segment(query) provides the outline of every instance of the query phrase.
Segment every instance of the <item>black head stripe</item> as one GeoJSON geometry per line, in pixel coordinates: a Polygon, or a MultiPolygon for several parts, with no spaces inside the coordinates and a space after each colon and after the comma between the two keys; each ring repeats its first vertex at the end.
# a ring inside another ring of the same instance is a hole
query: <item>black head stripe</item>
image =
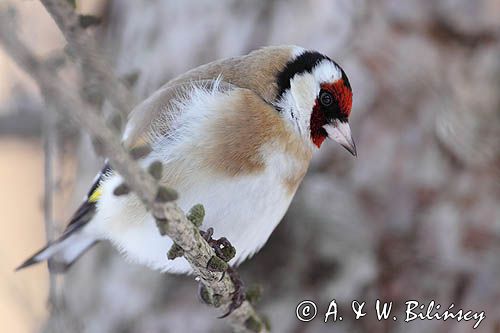
{"type": "Polygon", "coordinates": [[[318,52],[312,51],[307,51],[293,60],[287,63],[285,67],[282,71],[278,73],[277,78],[278,90],[277,101],[282,97],[286,90],[290,88],[290,80],[297,74],[308,72],[312,72],[313,67],[314,67],[320,62],[325,59],[331,60],[328,57],[318,52]]]}
{"type": "Polygon", "coordinates": [[[352,93],[352,89],[348,78],[347,77],[347,76],[343,69],[336,63],[335,63],[341,70],[342,75],[342,79],[344,82],[344,83],[349,89],[352,93]]]}

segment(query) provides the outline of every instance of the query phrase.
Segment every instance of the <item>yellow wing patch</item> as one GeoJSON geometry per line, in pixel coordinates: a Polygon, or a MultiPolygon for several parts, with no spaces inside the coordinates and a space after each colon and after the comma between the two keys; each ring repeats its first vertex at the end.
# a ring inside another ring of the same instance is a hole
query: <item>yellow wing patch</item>
{"type": "Polygon", "coordinates": [[[102,194],[102,188],[99,186],[94,190],[88,198],[88,202],[90,203],[94,203],[98,201],[102,194]]]}

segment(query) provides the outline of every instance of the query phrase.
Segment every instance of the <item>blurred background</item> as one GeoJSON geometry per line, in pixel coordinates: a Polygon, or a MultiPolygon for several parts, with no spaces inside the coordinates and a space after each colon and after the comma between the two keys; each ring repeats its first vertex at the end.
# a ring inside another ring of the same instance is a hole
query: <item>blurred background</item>
{"type": "MultiPolygon", "coordinates": [[[[126,80],[140,100],[175,76],[191,68],[219,58],[240,55],[269,44],[295,44],[323,52],[340,63],[348,75],[355,95],[351,123],[359,157],[355,159],[331,141],[316,155],[287,215],[260,253],[242,265],[239,272],[248,284],[260,284],[264,291],[257,310],[269,317],[273,332],[471,332],[473,323],[450,321],[377,321],[372,314],[358,321],[347,315],[342,322],[325,324],[321,316],[309,323],[300,323],[295,316],[295,306],[304,299],[315,300],[323,314],[332,298],[347,312],[353,299],[366,300],[370,306],[377,299],[394,302],[394,311],[401,313],[407,300],[427,302],[432,299],[446,307],[451,303],[465,310],[486,311],[486,318],[475,332],[500,333],[500,0],[292,0],[244,1],[76,0],[77,12],[99,16],[103,22],[89,31],[97,37],[118,76],[126,80]]],[[[197,299],[197,285],[193,277],[162,275],[124,260],[107,244],[99,244],[83,257],[65,277],[49,278],[44,264],[15,274],[12,269],[62,229],[103,162],[94,154],[89,138],[66,119],[47,117],[46,107],[34,83],[0,50],[0,243],[0,321],[5,332],[228,332],[228,327],[197,299]],[[44,226],[44,216],[55,225],[44,226]]],[[[49,59],[65,46],[64,38],[38,1],[1,0],[14,6],[20,35],[39,56],[49,59]]]]}

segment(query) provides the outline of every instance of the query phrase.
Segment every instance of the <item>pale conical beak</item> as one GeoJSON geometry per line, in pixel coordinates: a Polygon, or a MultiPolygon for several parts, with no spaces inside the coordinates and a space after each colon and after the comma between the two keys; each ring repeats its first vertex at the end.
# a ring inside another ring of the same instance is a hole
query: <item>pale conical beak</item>
{"type": "Polygon", "coordinates": [[[338,143],[351,153],[353,156],[357,156],[356,146],[353,139],[351,134],[351,130],[348,122],[335,121],[334,123],[328,124],[323,126],[327,133],[329,138],[333,140],[338,143]]]}

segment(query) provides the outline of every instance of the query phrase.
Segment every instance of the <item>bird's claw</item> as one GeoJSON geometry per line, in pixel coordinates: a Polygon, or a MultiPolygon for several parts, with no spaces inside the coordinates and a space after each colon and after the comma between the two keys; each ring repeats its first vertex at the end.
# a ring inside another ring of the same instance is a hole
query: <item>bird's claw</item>
{"type": "Polygon", "coordinates": [[[231,243],[224,237],[222,237],[217,240],[214,240],[213,247],[216,253],[216,255],[225,261],[228,262],[235,256],[235,250],[231,243]]]}
{"type": "Polygon", "coordinates": [[[228,316],[235,310],[239,308],[244,301],[246,293],[245,292],[245,286],[238,273],[232,268],[230,267],[226,270],[235,288],[234,293],[233,291],[231,302],[226,313],[218,318],[224,318],[228,316]]]}
{"type": "Polygon", "coordinates": [[[200,230],[200,233],[203,238],[210,244],[210,243],[213,239],[212,240],[213,233],[214,231],[212,227],[211,227],[204,231],[200,230]]]}
{"type": "Polygon", "coordinates": [[[206,231],[200,231],[201,235],[214,250],[217,256],[218,257],[226,262],[228,262],[235,256],[236,252],[235,248],[232,245],[227,238],[223,237],[216,239],[212,238],[214,232],[213,228],[209,227],[206,231]]]}
{"type": "MultiPolygon", "coordinates": [[[[230,261],[235,255],[236,251],[227,238],[223,237],[216,239],[212,238],[214,231],[211,227],[204,231],[200,231],[201,235],[214,250],[217,258],[212,257],[212,258],[207,265],[207,268],[214,271],[221,271],[220,267],[222,263],[228,266],[222,271],[221,281],[227,272],[233,284],[235,289],[232,295],[231,302],[226,313],[218,318],[224,318],[230,315],[235,310],[241,306],[245,299],[245,287],[243,282],[240,278],[238,272],[225,263],[230,261]],[[217,262],[223,261],[214,266],[214,261],[217,262]]],[[[207,304],[207,299],[206,294],[204,298],[203,290],[204,286],[200,286],[200,298],[207,304]]]]}

